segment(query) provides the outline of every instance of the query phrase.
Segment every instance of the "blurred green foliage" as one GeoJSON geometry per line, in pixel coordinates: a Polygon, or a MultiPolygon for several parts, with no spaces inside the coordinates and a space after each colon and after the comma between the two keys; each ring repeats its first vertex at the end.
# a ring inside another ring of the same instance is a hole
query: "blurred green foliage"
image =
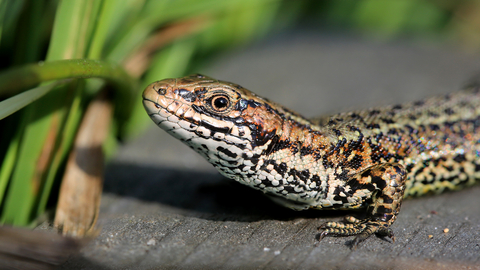
{"type": "Polygon", "coordinates": [[[480,0],[391,0],[387,1],[379,0],[328,0],[326,1],[310,1],[308,6],[303,16],[311,24],[316,26],[320,25],[327,29],[346,30],[365,34],[369,37],[384,39],[401,38],[424,39],[455,44],[467,49],[477,51],[480,47],[480,0]]]}
{"type": "Polygon", "coordinates": [[[472,0],[447,1],[415,0],[329,0],[323,1],[289,0],[48,0],[0,0],[0,87],[0,115],[12,115],[0,121],[0,222],[22,226],[34,224],[36,219],[46,211],[49,199],[56,198],[55,190],[62,176],[66,160],[86,106],[108,84],[114,89],[115,119],[105,150],[110,154],[116,143],[116,138],[128,138],[140,132],[148,122],[140,101],[140,93],[146,85],[161,78],[183,76],[210,56],[224,49],[245,44],[255,39],[296,24],[316,29],[355,31],[384,39],[402,37],[426,38],[442,41],[450,41],[477,50],[480,46],[480,2],[472,0]],[[86,59],[84,63],[61,62],[67,59],[86,59]],[[54,69],[49,62],[59,60],[54,69]],[[29,80],[33,85],[17,83],[29,80]],[[91,79],[77,79],[82,74],[91,79]],[[58,80],[72,77],[68,82],[58,80]],[[46,64],[34,64],[43,60],[46,64]],[[57,84],[46,84],[54,80],[57,84]],[[11,97],[22,92],[22,96],[11,97]]]}

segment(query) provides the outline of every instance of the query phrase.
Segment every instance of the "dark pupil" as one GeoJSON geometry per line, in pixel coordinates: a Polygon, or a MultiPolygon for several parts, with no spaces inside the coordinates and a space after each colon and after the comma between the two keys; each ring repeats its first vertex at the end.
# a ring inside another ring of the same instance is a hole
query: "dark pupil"
{"type": "Polygon", "coordinates": [[[223,109],[228,106],[228,100],[224,97],[219,97],[214,100],[214,107],[218,109],[223,109]]]}

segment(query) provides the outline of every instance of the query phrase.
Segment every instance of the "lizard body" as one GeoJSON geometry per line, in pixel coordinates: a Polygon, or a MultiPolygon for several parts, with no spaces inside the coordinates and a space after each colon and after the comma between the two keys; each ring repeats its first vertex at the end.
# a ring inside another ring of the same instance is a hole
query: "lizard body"
{"type": "Polygon", "coordinates": [[[278,203],[296,210],[313,209],[366,209],[366,216],[363,220],[348,216],[343,222],[329,222],[322,225],[321,237],[328,235],[358,235],[353,242],[354,246],[374,233],[394,238],[390,227],[397,218],[403,199],[407,197],[458,189],[475,183],[480,177],[480,88],[471,87],[459,92],[404,104],[344,113],[310,120],[280,105],[263,98],[236,84],[217,80],[201,75],[192,75],[183,78],[162,80],[149,85],[143,93],[144,106],[149,115],[157,125],[192,148],[204,157],[225,176],[264,192],[278,203]]]}

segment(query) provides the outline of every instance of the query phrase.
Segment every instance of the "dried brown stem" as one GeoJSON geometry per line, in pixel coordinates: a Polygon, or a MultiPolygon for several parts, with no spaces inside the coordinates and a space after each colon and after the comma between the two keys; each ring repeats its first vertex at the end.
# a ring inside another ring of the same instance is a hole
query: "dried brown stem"
{"type": "Polygon", "coordinates": [[[88,107],[82,122],[74,144],[74,148],[69,157],[61,186],[54,224],[55,227],[62,231],[64,235],[76,236],[80,237],[91,234],[97,219],[100,203],[103,181],[104,158],[102,145],[107,136],[112,116],[112,103],[106,99],[104,94],[100,94],[88,107]]]}

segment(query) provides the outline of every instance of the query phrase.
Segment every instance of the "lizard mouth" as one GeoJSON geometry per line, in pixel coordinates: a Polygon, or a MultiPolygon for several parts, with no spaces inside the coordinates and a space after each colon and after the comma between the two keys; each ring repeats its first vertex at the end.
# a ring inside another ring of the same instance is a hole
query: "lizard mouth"
{"type": "Polygon", "coordinates": [[[189,104],[183,103],[177,99],[165,95],[165,91],[164,88],[157,88],[157,85],[151,85],[143,92],[143,104],[145,109],[150,117],[158,126],[166,131],[173,136],[183,141],[190,139],[197,135],[201,121],[200,117],[189,104]]]}

